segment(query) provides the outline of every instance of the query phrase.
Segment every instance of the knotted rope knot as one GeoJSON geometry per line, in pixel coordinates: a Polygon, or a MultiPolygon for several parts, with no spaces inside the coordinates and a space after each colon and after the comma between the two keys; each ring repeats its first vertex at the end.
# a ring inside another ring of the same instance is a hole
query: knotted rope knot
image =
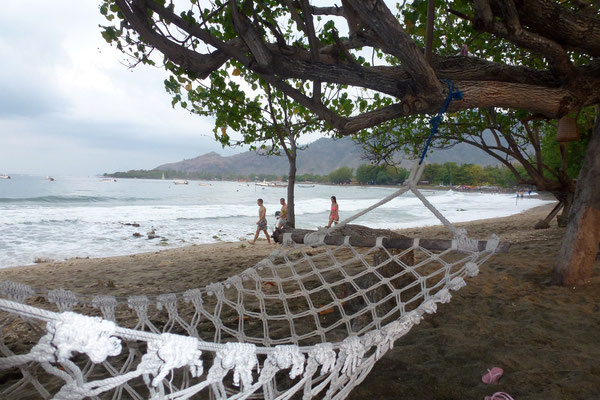
{"type": "Polygon", "coordinates": [[[456,291],[460,289],[465,286],[466,286],[466,284],[465,280],[461,277],[455,277],[449,282],[448,286],[451,290],[455,290],[456,291]]]}
{"type": "Polygon", "coordinates": [[[249,387],[252,383],[252,371],[256,366],[258,369],[258,360],[256,354],[256,345],[248,343],[243,343],[227,342],[221,349],[217,351],[213,364],[208,375],[207,380],[214,382],[221,380],[226,375],[229,370],[234,369],[233,383],[236,387],[240,385],[240,380],[245,388],[249,387]]]}
{"type": "Polygon", "coordinates": [[[492,234],[488,240],[486,244],[486,252],[490,252],[491,253],[495,252],[500,242],[500,238],[495,234],[492,234]]]}
{"type": "Polygon", "coordinates": [[[454,233],[453,248],[459,250],[473,252],[479,251],[478,246],[478,241],[473,239],[469,238],[465,229],[455,229],[454,233]]]}
{"type": "Polygon", "coordinates": [[[321,343],[315,345],[312,350],[308,352],[309,360],[314,360],[317,364],[322,366],[320,374],[323,375],[333,370],[336,360],[336,354],[331,343],[321,343]]]}
{"type": "Polygon", "coordinates": [[[92,306],[100,309],[105,319],[115,321],[115,310],[118,304],[117,299],[113,296],[95,296],[91,303],[92,306]]]}
{"type": "Polygon", "coordinates": [[[175,293],[167,293],[157,296],[157,307],[160,311],[164,307],[165,309],[169,309],[169,307],[170,307],[177,304],[177,297],[175,293]]]}
{"type": "Polygon", "coordinates": [[[442,303],[449,303],[452,297],[451,293],[448,289],[444,288],[445,289],[441,289],[438,293],[436,293],[434,297],[435,301],[442,303]]]}
{"type": "Polygon", "coordinates": [[[168,314],[170,319],[174,319],[178,317],[178,311],[177,306],[178,302],[176,294],[172,293],[160,294],[162,295],[157,296],[157,309],[160,310],[165,309],[168,314]]]}
{"type": "Polygon", "coordinates": [[[224,283],[225,287],[229,288],[233,285],[236,289],[241,290],[242,286],[242,279],[239,275],[234,275],[227,279],[224,283]]]}
{"type": "Polygon", "coordinates": [[[147,312],[150,302],[147,296],[142,295],[140,296],[132,296],[128,298],[128,304],[129,308],[134,310],[138,314],[139,319],[143,320],[147,319],[147,312]]]}
{"type": "Polygon", "coordinates": [[[48,300],[56,304],[60,312],[67,311],[71,311],[74,306],[77,305],[78,301],[76,295],[72,292],[67,290],[59,289],[55,289],[48,292],[48,300]]]}
{"type": "Polygon", "coordinates": [[[474,277],[478,275],[479,273],[479,266],[475,263],[471,261],[465,264],[465,271],[466,275],[470,277],[474,277]]]}
{"type": "Polygon", "coordinates": [[[421,304],[418,308],[424,313],[431,314],[436,312],[437,310],[437,305],[434,299],[429,299],[421,304]]]}
{"type": "Polygon", "coordinates": [[[51,344],[55,349],[56,358],[60,362],[70,359],[73,351],[87,354],[90,359],[93,363],[101,363],[109,356],[115,356],[120,354],[122,348],[120,339],[114,336],[116,328],[116,324],[112,321],[104,320],[98,317],[91,317],[70,312],[64,312],[59,315],[59,320],[51,321],[47,324],[47,329],[51,344]]]}
{"type": "Polygon", "coordinates": [[[207,295],[211,296],[214,295],[218,297],[223,295],[224,291],[224,287],[222,283],[218,282],[214,283],[212,283],[206,286],[207,295]]]}
{"type": "Polygon", "coordinates": [[[258,262],[255,266],[256,269],[260,271],[261,271],[265,268],[272,267],[273,265],[272,261],[270,259],[266,258],[258,262]]]}
{"type": "Polygon", "coordinates": [[[382,332],[384,336],[384,340],[383,341],[387,349],[393,349],[395,341],[409,332],[412,326],[412,323],[408,321],[395,321],[387,325],[382,328],[382,332]]]}
{"type": "Polygon", "coordinates": [[[366,350],[376,345],[376,359],[380,358],[388,349],[389,345],[388,345],[383,329],[378,329],[367,333],[361,338],[361,341],[366,350]]]}
{"type": "Polygon", "coordinates": [[[255,282],[260,280],[260,276],[255,268],[247,268],[247,269],[243,271],[240,275],[241,276],[243,280],[254,280],[255,282]]]}
{"type": "Polygon", "coordinates": [[[318,231],[307,234],[304,237],[304,244],[308,246],[320,246],[325,245],[325,244],[324,240],[327,235],[327,230],[318,230],[318,231]]]}
{"type": "Polygon", "coordinates": [[[8,281],[0,282],[0,294],[10,300],[22,303],[25,302],[26,299],[35,295],[35,291],[29,286],[15,282],[8,281]]]}
{"type": "Polygon", "coordinates": [[[377,329],[366,333],[366,334],[361,337],[361,341],[362,343],[365,348],[369,348],[380,343],[384,338],[384,333],[381,329],[377,329]]]}
{"type": "Polygon", "coordinates": [[[422,313],[416,310],[413,310],[402,317],[400,322],[402,323],[406,323],[408,327],[408,329],[414,325],[418,325],[423,318],[423,317],[422,313]]]}
{"type": "Polygon", "coordinates": [[[143,357],[138,369],[153,375],[152,386],[156,387],[166,376],[171,370],[185,366],[189,367],[192,376],[197,377],[202,375],[204,371],[201,356],[202,352],[199,348],[199,342],[195,337],[184,336],[167,333],[162,333],[160,338],[149,342],[147,352],[143,357]]]}
{"type": "Polygon", "coordinates": [[[157,296],[156,300],[157,302],[156,306],[158,310],[162,310],[163,308],[167,311],[170,316],[177,316],[177,298],[176,294],[172,293],[161,294],[161,295],[157,296]]]}
{"type": "Polygon", "coordinates": [[[451,81],[446,79],[442,80],[447,84],[448,88],[448,95],[441,109],[435,117],[430,120],[431,130],[430,135],[427,140],[423,151],[420,158],[419,165],[421,165],[427,153],[428,148],[433,138],[438,130],[439,123],[441,122],[442,116],[447,110],[452,100],[461,100],[463,97],[462,92],[454,87],[454,83],[451,81]]]}
{"type": "Polygon", "coordinates": [[[293,379],[303,373],[304,369],[305,356],[300,351],[297,345],[279,345],[275,347],[275,352],[268,355],[265,364],[268,364],[272,367],[274,367],[274,371],[291,368],[288,376],[293,379]]]}
{"type": "Polygon", "coordinates": [[[360,363],[365,353],[365,347],[357,336],[352,336],[347,338],[342,342],[340,346],[340,350],[344,358],[344,364],[342,368],[341,373],[350,376],[353,374],[360,363]]]}
{"type": "Polygon", "coordinates": [[[185,291],[182,296],[184,300],[187,304],[191,302],[197,309],[201,307],[203,303],[202,294],[201,290],[198,288],[193,288],[195,289],[190,289],[185,291]]]}

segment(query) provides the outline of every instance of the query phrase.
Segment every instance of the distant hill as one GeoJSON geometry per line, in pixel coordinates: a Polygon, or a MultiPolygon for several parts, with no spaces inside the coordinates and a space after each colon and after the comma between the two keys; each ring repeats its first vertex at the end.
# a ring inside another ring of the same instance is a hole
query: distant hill
{"type": "MultiPolygon", "coordinates": [[[[229,174],[240,174],[247,175],[251,173],[285,175],[288,171],[288,162],[286,157],[260,155],[255,152],[248,151],[243,153],[225,157],[213,152],[208,153],[194,158],[158,166],[154,170],[175,171],[188,173],[229,174]]],[[[334,170],[344,166],[354,168],[368,162],[364,157],[361,146],[354,143],[351,138],[334,139],[322,138],[310,144],[306,150],[299,152],[297,163],[297,174],[309,174],[325,175],[334,170]]],[[[431,163],[457,162],[457,164],[470,163],[484,165],[497,165],[497,161],[480,150],[465,144],[459,144],[448,150],[433,150],[426,160],[431,163]]],[[[403,166],[407,167],[411,165],[410,160],[402,161],[403,166]]]]}

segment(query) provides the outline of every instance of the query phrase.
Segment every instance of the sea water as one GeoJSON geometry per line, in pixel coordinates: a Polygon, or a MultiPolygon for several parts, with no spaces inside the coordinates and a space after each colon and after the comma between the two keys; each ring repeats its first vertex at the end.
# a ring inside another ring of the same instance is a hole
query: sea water
{"type": "MultiPolygon", "coordinates": [[[[258,207],[255,200],[262,197],[266,206],[269,231],[276,225],[275,211],[280,210],[279,199],[286,196],[286,188],[256,186],[252,183],[205,181],[189,181],[189,185],[176,185],[170,180],[121,179],[114,181],[102,181],[99,177],[58,177],[53,182],[38,176],[13,175],[11,180],[0,179],[0,268],[34,263],[36,258],[58,260],[74,257],[104,257],[145,252],[194,244],[252,239],[256,227],[258,207]],[[153,231],[160,237],[148,240],[147,233],[153,231]]],[[[298,228],[314,229],[327,224],[330,206],[330,196],[334,195],[338,198],[340,219],[344,219],[380,200],[399,188],[317,185],[310,187],[296,186],[296,224],[298,228]]],[[[536,197],[517,199],[515,194],[470,193],[445,190],[423,190],[430,202],[435,206],[452,222],[462,222],[479,219],[507,216],[550,202],[536,197]]],[[[355,223],[375,228],[401,228],[433,225],[440,223],[413,194],[407,193],[358,219],[355,223]]]]}

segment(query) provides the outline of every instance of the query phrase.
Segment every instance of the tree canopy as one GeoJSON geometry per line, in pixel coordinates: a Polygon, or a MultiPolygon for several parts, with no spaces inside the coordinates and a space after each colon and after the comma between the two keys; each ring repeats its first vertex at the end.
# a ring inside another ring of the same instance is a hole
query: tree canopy
{"type": "Polygon", "coordinates": [[[422,48],[425,39],[426,1],[402,2],[396,15],[384,0],[343,0],[341,4],[322,7],[311,6],[308,0],[252,1],[193,0],[181,10],[163,0],[104,0],[100,11],[114,24],[104,27],[104,36],[140,63],[156,63],[151,54],[155,49],[164,55],[164,65],[168,70],[187,75],[190,79],[205,78],[235,68],[251,72],[313,113],[342,135],[351,134],[411,115],[430,114],[439,110],[448,92],[442,79],[451,79],[464,95],[463,100],[451,103],[450,111],[492,107],[521,109],[555,118],[600,100],[600,25],[597,2],[534,0],[457,0],[438,3],[434,49],[429,62],[422,48]],[[322,85],[340,85],[342,89],[335,99],[324,99],[322,85]],[[466,44],[474,56],[455,55],[466,44]]]}

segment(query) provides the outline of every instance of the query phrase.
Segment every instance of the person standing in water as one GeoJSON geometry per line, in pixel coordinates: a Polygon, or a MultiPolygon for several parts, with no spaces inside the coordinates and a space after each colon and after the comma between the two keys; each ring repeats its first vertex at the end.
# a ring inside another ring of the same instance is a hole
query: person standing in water
{"type": "Polygon", "coordinates": [[[267,229],[266,208],[263,204],[263,199],[257,199],[257,204],[259,207],[259,219],[257,223],[256,222],[257,227],[254,239],[248,243],[253,245],[255,244],[260,232],[262,231],[264,232],[268,242],[268,244],[271,244],[270,238],[267,229]]]}
{"type": "Polygon", "coordinates": [[[328,228],[332,227],[331,226],[334,222],[336,226],[337,225],[339,221],[339,206],[338,204],[335,196],[331,196],[331,209],[329,219],[329,223],[327,227],[328,228]]]}
{"type": "Polygon", "coordinates": [[[279,229],[283,228],[287,221],[287,205],[284,198],[280,198],[280,204],[282,205],[280,214],[278,217],[279,221],[277,227],[279,229]]]}

